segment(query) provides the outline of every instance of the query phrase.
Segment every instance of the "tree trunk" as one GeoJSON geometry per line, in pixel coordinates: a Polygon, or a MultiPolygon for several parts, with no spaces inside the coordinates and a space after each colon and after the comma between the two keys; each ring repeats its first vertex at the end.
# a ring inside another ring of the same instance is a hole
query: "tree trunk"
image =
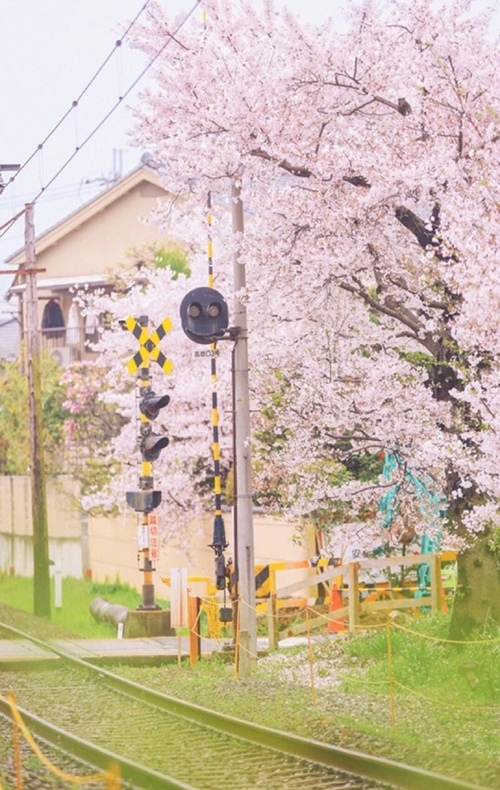
{"type": "Polygon", "coordinates": [[[468,637],[472,631],[485,625],[489,622],[494,622],[500,624],[500,578],[497,553],[491,550],[488,545],[490,535],[482,534],[476,538],[473,545],[465,551],[458,554],[457,559],[458,576],[457,581],[457,589],[453,605],[449,636],[450,639],[460,640],[468,637]]]}

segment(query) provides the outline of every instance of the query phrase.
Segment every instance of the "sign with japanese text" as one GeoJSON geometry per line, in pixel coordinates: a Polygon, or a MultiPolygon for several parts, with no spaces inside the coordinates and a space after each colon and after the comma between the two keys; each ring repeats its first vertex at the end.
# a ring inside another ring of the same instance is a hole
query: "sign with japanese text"
{"type": "Polygon", "coordinates": [[[148,521],[149,555],[149,559],[154,560],[159,560],[159,526],[158,515],[149,512],[148,517],[148,521]]]}

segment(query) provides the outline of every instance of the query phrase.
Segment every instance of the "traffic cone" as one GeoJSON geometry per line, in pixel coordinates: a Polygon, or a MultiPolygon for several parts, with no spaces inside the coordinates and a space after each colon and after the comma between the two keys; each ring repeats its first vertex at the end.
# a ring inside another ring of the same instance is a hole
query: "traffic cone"
{"type": "MultiPolygon", "coordinates": [[[[330,598],[329,609],[330,614],[342,608],[342,600],[340,592],[335,583],[332,586],[330,598]]],[[[328,633],[341,632],[345,632],[345,625],[344,618],[340,618],[333,620],[328,620],[327,629],[328,633]]]]}

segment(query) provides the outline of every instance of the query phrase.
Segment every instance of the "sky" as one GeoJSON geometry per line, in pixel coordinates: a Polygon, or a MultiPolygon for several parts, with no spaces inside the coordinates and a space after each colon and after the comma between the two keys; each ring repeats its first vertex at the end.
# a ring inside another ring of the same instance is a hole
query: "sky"
{"type": "MultiPolygon", "coordinates": [[[[19,164],[24,166],[10,184],[13,172],[3,171],[4,190],[0,197],[0,268],[6,269],[5,260],[24,245],[24,217],[9,228],[3,226],[27,204],[37,197],[34,210],[35,234],[40,234],[96,195],[117,175],[123,175],[139,165],[142,151],[130,147],[127,134],[133,122],[131,110],[139,90],[147,84],[148,72],[141,78],[134,89],[121,101],[119,97],[127,92],[146,66],[145,56],[125,46],[115,47],[124,30],[146,4],[146,0],[86,0],[82,3],[63,0],[3,0],[0,5],[2,44],[0,51],[0,109],[2,121],[0,164],[19,164]]],[[[312,23],[320,22],[338,11],[341,0],[276,0],[277,5],[286,5],[312,23]]],[[[173,14],[192,11],[196,0],[161,0],[164,8],[173,14]]],[[[0,300],[13,279],[10,275],[0,275],[0,300]]],[[[0,320],[6,317],[5,307],[0,304],[0,320]]],[[[200,6],[193,13],[202,14],[200,6]]]]}
{"type": "MultiPolygon", "coordinates": [[[[146,4],[146,0],[86,0],[82,2],[67,0],[3,0],[0,4],[2,43],[0,50],[0,110],[2,121],[0,164],[22,164],[23,168],[9,185],[13,172],[3,172],[6,188],[0,195],[0,269],[6,269],[4,261],[24,245],[24,217],[9,228],[5,226],[26,204],[37,198],[34,210],[35,234],[40,234],[96,195],[117,175],[124,175],[139,164],[142,152],[129,146],[127,134],[133,123],[130,107],[137,99],[137,92],[147,84],[148,73],[128,92],[146,66],[145,56],[127,46],[115,47],[123,31],[146,4]]],[[[340,6],[351,0],[275,0],[276,6],[285,6],[311,23],[319,23],[331,16],[341,21],[340,6]]],[[[169,13],[191,12],[196,0],[159,0],[169,13]]],[[[0,300],[11,283],[12,276],[0,274],[0,300]]],[[[474,0],[478,4],[498,4],[499,0],[474,0]]],[[[6,316],[0,303],[0,320],[6,316]]],[[[193,13],[201,15],[201,5],[193,13]]]]}

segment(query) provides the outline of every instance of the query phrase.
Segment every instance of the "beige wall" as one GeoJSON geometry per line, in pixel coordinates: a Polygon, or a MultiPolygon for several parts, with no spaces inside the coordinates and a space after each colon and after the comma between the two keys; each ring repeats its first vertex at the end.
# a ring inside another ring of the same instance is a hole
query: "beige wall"
{"type": "MultiPolygon", "coordinates": [[[[33,575],[32,523],[30,478],[25,476],[0,476],[0,572],[13,573],[20,575],[33,575]]],[[[55,562],[60,561],[66,575],[78,577],[82,575],[82,536],[81,515],[74,503],[75,486],[71,478],[63,477],[48,483],[47,511],[49,527],[49,559],[55,562]]]]}
{"type": "MultiPolygon", "coordinates": [[[[118,577],[122,581],[141,591],[143,579],[137,558],[137,514],[131,510],[116,518],[92,517],[82,513],[77,504],[75,483],[69,476],[47,480],[48,498],[49,558],[60,565],[63,576],[82,577],[88,570],[96,582],[113,581],[118,577]]],[[[30,481],[29,477],[0,476],[0,572],[21,575],[32,575],[33,571],[30,481]]],[[[189,575],[206,576],[214,581],[214,553],[210,547],[213,517],[209,513],[204,520],[193,523],[189,553],[170,546],[162,546],[154,577],[156,597],[169,598],[168,589],[161,581],[161,576],[169,576],[171,568],[187,567],[189,575]]],[[[279,518],[254,514],[255,564],[308,559],[313,554],[293,540],[298,527],[279,518]]],[[[304,570],[280,572],[278,582],[282,586],[304,577],[308,572],[304,570]]],[[[225,558],[234,557],[231,516],[227,513],[224,518],[229,544],[225,558]]],[[[202,595],[207,591],[203,584],[192,585],[193,593],[202,595]]]]}
{"type": "MultiPolygon", "coordinates": [[[[39,322],[48,297],[59,298],[66,325],[70,307],[74,298],[70,285],[77,277],[82,285],[88,277],[91,287],[96,287],[112,270],[116,270],[120,263],[132,264],[129,255],[133,250],[140,251],[147,247],[165,245],[168,241],[153,223],[144,221],[157,206],[160,199],[166,200],[167,195],[154,174],[144,169],[137,169],[36,239],[37,268],[39,272],[37,280],[39,322]]],[[[24,248],[8,260],[13,264],[21,265],[26,261],[24,248]]],[[[53,345],[60,346],[65,342],[60,340],[53,345]]],[[[23,315],[26,309],[21,305],[20,311],[23,315]]],[[[13,290],[21,286],[17,282],[13,290]]]]}
{"type": "MultiPolygon", "coordinates": [[[[116,519],[89,518],[90,563],[93,579],[103,581],[107,578],[112,582],[118,575],[121,580],[140,590],[143,582],[143,574],[138,570],[137,549],[137,515],[132,511],[116,519]]],[[[211,547],[213,518],[208,514],[202,521],[193,522],[190,538],[190,551],[183,551],[171,545],[162,545],[154,579],[156,596],[169,598],[169,590],[160,579],[170,576],[171,568],[186,567],[190,576],[208,577],[212,584],[214,580],[214,553],[211,547]]],[[[311,557],[306,546],[299,544],[293,539],[298,527],[276,517],[254,514],[255,565],[286,561],[300,561],[311,557]]],[[[291,583],[307,575],[307,569],[279,571],[279,587],[291,583]]],[[[234,556],[234,546],[232,536],[231,514],[225,514],[224,519],[229,545],[225,553],[226,559],[234,556]]],[[[194,594],[206,595],[206,583],[193,581],[190,586],[194,594]]]]}
{"type": "Polygon", "coordinates": [[[37,266],[47,269],[38,279],[104,274],[119,263],[124,261],[128,250],[161,241],[157,227],[151,223],[146,224],[140,218],[146,216],[157,206],[158,197],[165,196],[164,190],[150,183],[142,182],[98,213],[88,218],[82,216],[82,222],[48,248],[39,252],[37,256],[37,266]]]}

